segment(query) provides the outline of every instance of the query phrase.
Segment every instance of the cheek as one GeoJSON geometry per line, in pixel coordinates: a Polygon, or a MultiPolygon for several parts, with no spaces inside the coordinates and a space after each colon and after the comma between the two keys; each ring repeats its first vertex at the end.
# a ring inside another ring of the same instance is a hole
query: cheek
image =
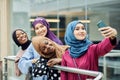
{"type": "Polygon", "coordinates": [[[56,51],[55,50],[54,46],[52,52],[56,51]]]}
{"type": "Polygon", "coordinates": [[[35,34],[38,35],[38,31],[36,30],[35,29],[35,34]]]}
{"type": "Polygon", "coordinates": [[[47,28],[44,28],[43,31],[46,36],[47,33],[47,28]]]}
{"type": "Polygon", "coordinates": [[[76,31],[73,32],[75,33],[73,33],[75,37],[76,37],[80,34],[76,31]]]}
{"type": "Polygon", "coordinates": [[[29,38],[28,37],[25,33],[25,36],[24,34],[25,38],[29,38]]]}
{"type": "Polygon", "coordinates": [[[44,32],[44,36],[45,35],[47,34],[47,30],[42,31],[44,32]]]}
{"type": "Polygon", "coordinates": [[[84,33],[86,38],[87,32],[85,31],[84,33]]]}

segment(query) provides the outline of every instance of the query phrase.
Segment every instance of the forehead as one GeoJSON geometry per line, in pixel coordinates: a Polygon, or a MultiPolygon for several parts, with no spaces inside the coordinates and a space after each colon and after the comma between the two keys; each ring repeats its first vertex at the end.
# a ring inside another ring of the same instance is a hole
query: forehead
{"type": "Polygon", "coordinates": [[[43,24],[39,22],[39,23],[36,24],[35,27],[43,25],[43,24]]]}
{"type": "Polygon", "coordinates": [[[41,45],[44,45],[50,41],[47,39],[40,39],[40,41],[39,41],[41,45]]]}
{"type": "Polygon", "coordinates": [[[16,33],[16,34],[25,33],[25,32],[21,30],[17,30],[16,33]]]}
{"type": "Polygon", "coordinates": [[[75,26],[78,27],[83,27],[85,26],[81,23],[79,23],[75,26]]]}

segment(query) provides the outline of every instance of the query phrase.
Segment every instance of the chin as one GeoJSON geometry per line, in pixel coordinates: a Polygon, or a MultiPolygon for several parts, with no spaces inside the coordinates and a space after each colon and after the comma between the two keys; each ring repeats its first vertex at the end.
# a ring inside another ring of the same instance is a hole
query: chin
{"type": "Polygon", "coordinates": [[[84,40],[86,38],[80,38],[77,40],[84,40]]]}

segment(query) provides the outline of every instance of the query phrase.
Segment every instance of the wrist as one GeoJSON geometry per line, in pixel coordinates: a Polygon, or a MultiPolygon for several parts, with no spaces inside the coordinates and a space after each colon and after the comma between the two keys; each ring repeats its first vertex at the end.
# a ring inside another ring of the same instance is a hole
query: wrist
{"type": "Polygon", "coordinates": [[[116,38],[116,36],[111,36],[110,39],[112,40],[116,38]]]}

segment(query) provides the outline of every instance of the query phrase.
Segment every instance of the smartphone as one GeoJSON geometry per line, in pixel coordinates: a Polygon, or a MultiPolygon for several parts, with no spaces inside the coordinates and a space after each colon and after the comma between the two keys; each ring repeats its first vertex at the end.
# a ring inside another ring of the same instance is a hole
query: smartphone
{"type": "Polygon", "coordinates": [[[106,25],[101,19],[97,24],[98,28],[106,27],[106,25]]]}

